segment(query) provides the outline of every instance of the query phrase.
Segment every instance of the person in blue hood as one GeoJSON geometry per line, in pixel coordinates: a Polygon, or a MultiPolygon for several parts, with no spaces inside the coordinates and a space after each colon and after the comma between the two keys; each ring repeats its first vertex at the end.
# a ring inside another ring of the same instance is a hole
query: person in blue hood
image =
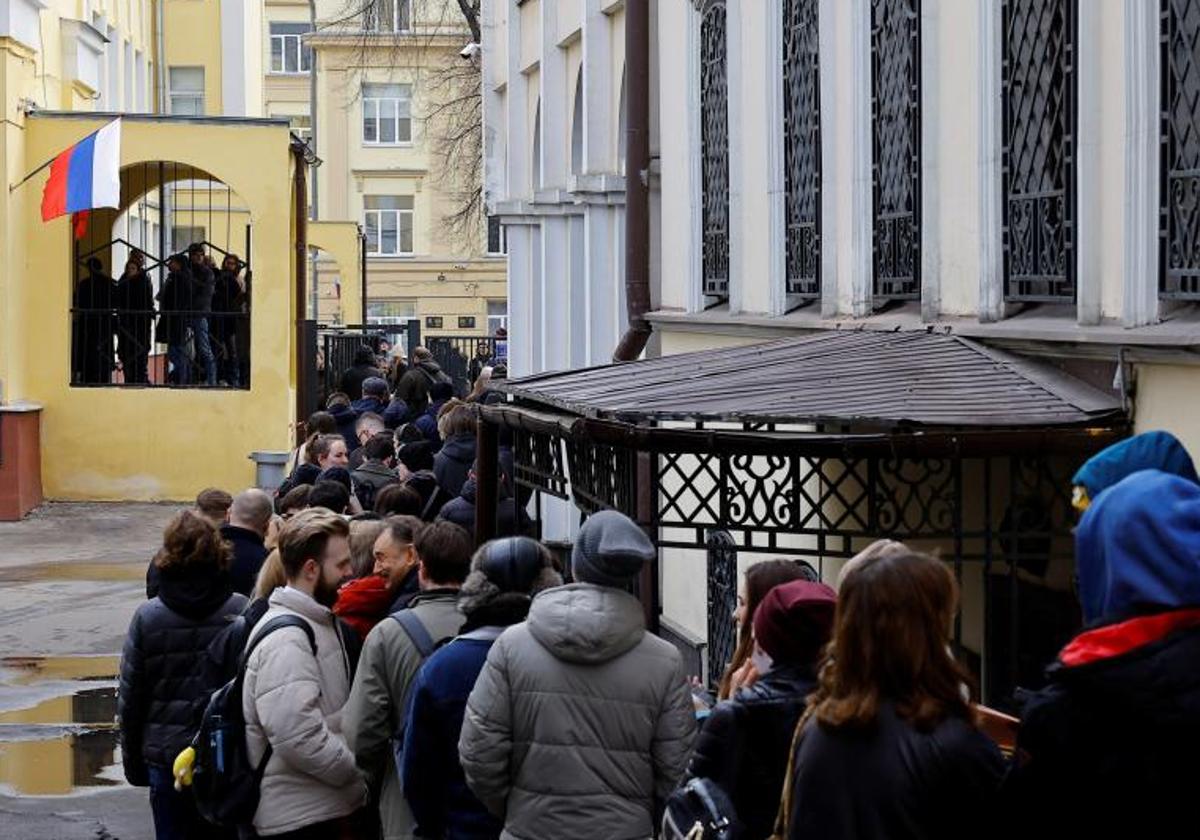
{"type": "Polygon", "coordinates": [[[1089,459],[1075,474],[1072,480],[1075,507],[1082,512],[1103,491],[1135,472],[1151,469],[1158,470],[1178,476],[1194,483],[1200,483],[1193,461],[1185,448],[1175,436],[1166,431],[1153,431],[1140,434],[1108,447],[1089,459]]]}
{"type": "Polygon", "coordinates": [[[1100,493],[1083,516],[1076,533],[1077,579],[1085,627],[1062,651],[1047,671],[1048,685],[1028,700],[1019,732],[1016,755],[1005,786],[1012,814],[1023,837],[1147,837],[1194,836],[1198,831],[1193,799],[1200,788],[1200,484],[1157,469],[1132,473],[1100,493]]]}

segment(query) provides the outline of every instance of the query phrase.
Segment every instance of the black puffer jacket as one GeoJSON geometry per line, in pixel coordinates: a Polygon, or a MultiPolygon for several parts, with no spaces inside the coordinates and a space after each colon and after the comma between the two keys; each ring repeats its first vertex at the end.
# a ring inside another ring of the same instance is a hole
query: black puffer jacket
{"type": "Polygon", "coordinates": [[[469,476],[475,460],[476,438],[472,432],[449,437],[434,457],[434,473],[437,478],[438,484],[450,497],[458,496],[469,476]]]}
{"type": "Polygon", "coordinates": [[[1000,822],[999,789],[1005,765],[997,746],[966,720],[951,716],[927,732],[920,731],[897,715],[891,703],[882,704],[874,724],[864,728],[843,727],[835,730],[819,724],[806,725],[797,748],[792,778],[788,837],[810,840],[853,838],[860,840],[953,840],[997,837],[1000,822]]]}
{"type": "Polygon", "coordinates": [[[760,840],[770,835],[777,815],[794,732],[805,707],[805,699],[816,684],[811,668],[783,667],[771,671],[752,686],[740,690],[733,699],[716,705],[700,732],[695,752],[688,767],[687,778],[707,778],[723,789],[730,798],[744,827],[746,840],[760,840]]]}
{"type": "Polygon", "coordinates": [[[131,622],[122,653],[117,707],[125,774],[131,785],[148,785],[148,764],[170,767],[176,756],[192,739],[209,692],[221,683],[205,653],[213,639],[244,610],[248,599],[231,591],[227,576],[204,569],[200,574],[163,574],[158,596],[140,605],[131,622]]]}
{"type": "Polygon", "coordinates": [[[1017,760],[1005,782],[1006,806],[1021,837],[1165,837],[1190,835],[1195,825],[1195,799],[1200,780],[1200,625],[1169,630],[1171,618],[1200,620],[1200,609],[1144,618],[1084,633],[1064,651],[1063,658],[1048,669],[1049,685],[1033,696],[1025,707],[1018,739],[1017,760]]]}
{"type": "MultiPolygon", "coordinates": [[[[441,509],[437,518],[451,522],[458,525],[474,536],[477,485],[475,479],[471,478],[467,480],[463,486],[460,496],[446,503],[441,509]]],[[[531,521],[525,510],[519,507],[513,497],[499,499],[497,508],[496,537],[527,535],[531,529],[531,521]]]]}

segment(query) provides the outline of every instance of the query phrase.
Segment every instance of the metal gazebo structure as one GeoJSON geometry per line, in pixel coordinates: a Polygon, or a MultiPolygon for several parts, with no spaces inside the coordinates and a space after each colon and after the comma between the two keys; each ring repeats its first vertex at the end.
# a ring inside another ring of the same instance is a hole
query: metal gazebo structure
{"type": "MultiPolygon", "coordinates": [[[[571,500],[583,516],[608,507],[634,517],[662,550],[696,550],[696,563],[705,563],[709,676],[715,677],[732,654],[738,554],[807,558],[827,576],[876,538],[892,538],[938,554],[953,567],[965,596],[954,630],[959,654],[980,678],[985,703],[1012,709],[1015,689],[1036,685],[1043,667],[1078,625],[1070,577],[1073,555],[1070,476],[1083,460],[1129,432],[1121,400],[1050,366],[945,334],[835,331],[782,341],[534,376],[497,385],[508,400],[482,408],[478,455],[477,540],[494,535],[500,440],[512,441],[516,490],[534,496],[539,520],[542,495],[571,500]]],[[[658,629],[664,582],[661,559],[638,582],[650,629],[658,629]]]]}

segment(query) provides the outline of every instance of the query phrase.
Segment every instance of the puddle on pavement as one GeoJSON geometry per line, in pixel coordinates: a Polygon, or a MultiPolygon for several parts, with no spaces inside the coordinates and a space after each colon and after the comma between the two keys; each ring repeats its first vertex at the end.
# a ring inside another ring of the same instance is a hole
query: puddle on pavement
{"type": "Polygon", "coordinates": [[[115,724],[117,656],[68,656],[64,657],[0,657],[0,789],[15,795],[65,795],[84,789],[124,784],[115,724]]]}
{"type": "Polygon", "coordinates": [[[39,581],[58,580],[111,582],[116,581],[145,581],[147,564],[135,563],[48,563],[43,564],[15,566],[0,570],[0,579],[8,581],[39,581]]]}

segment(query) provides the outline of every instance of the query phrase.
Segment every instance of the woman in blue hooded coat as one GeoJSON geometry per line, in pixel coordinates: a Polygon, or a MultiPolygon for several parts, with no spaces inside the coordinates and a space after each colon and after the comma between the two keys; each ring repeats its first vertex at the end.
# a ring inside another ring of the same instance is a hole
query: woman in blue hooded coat
{"type": "Polygon", "coordinates": [[[1065,647],[1047,671],[1048,685],[1032,696],[1024,711],[1014,763],[1005,784],[1011,814],[1023,837],[1180,837],[1200,834],[1194,801],[1200,790],[1200,485],[1157,469],[1133,473],[1098,495],[1084,515],[1076,532],[1077,579],[1085,629],[1065,647]]]}

